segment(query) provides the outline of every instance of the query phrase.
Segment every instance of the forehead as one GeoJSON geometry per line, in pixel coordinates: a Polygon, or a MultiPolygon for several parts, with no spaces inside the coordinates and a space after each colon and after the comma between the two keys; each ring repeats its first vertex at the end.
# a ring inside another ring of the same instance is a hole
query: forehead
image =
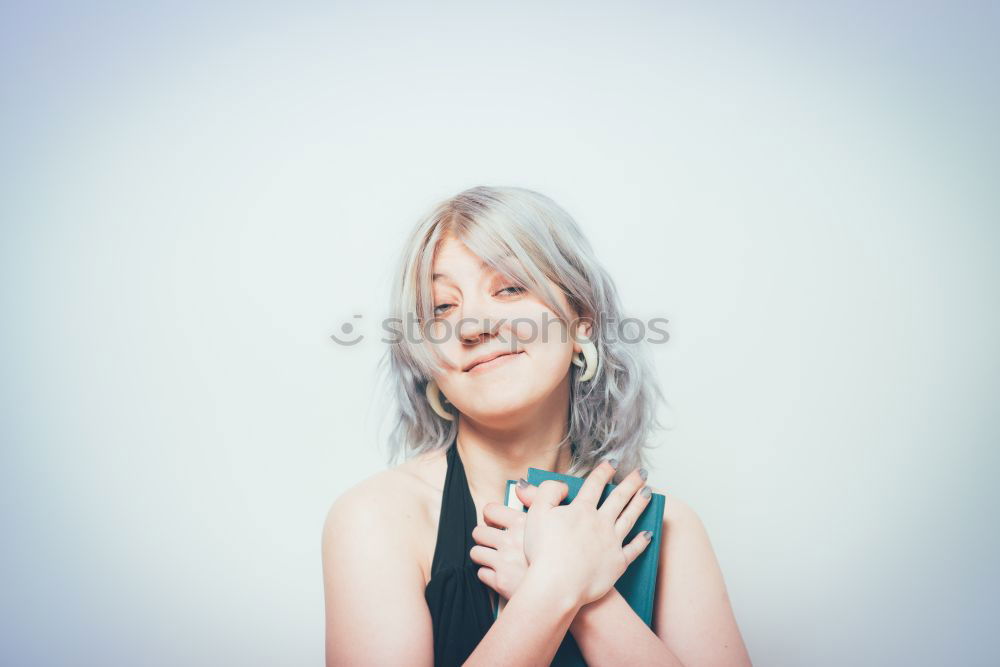
{"type": "Polygon", "coordinates": [[[441,244],[434,256],[432,280],[437,281],[443,279],[454,279],[458,274],[467,272],[475,274],[493,273],[494,269],[484,260],[470,251],[461,241],[449,238],[441,244]]]}

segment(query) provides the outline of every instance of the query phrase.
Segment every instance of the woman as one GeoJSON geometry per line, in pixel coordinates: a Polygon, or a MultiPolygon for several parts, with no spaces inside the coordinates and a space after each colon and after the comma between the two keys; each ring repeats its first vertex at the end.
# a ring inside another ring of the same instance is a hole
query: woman
{"type": "Polygon", "coordinates": [[[670,494],[666,498],[652,630],[638,617],[613,584],[649,543],[643,534],[622,543],[648,502],[643,447],[656,422],[656,400],[663,398],[641,346],[624,341],[617,290],[573,219],[548,197],[520,187],[475,187],[440,203],[420,222],[405,245],[394,290],[391,315],[404,325],[386,354],[397,405],[392,454],[408,453],[409,459],[352,487],[333,503],[322,531],[328,665],[549,664],[567,632],[571,632],[588,664],[743,665],[749,661],[709,539],[695,511],[670,494]],[[587,478],[573,502],[560,506],[568,491],[564,483],[547,480],[535,488],[521,480],[516,493],[528,512],[503,506],[505,480],[521,478],[530,466],[587,478]],[[597,501],[608,482],[619,486],[598,508],[597,501]],[[495,617],[498,595],[507,602],[495,617]]]}

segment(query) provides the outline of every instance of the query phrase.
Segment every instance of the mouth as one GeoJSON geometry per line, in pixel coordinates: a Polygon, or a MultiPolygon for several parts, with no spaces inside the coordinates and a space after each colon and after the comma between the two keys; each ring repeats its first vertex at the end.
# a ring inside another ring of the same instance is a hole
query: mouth
{"type": "Polygon", "coordinates": [[[473,374],[481,373],[508,364],[513,360],[523,354],[523,352],[506,353],[493,358],[487,361],[476,364],[465,370],[465,372],[473,374]]]}

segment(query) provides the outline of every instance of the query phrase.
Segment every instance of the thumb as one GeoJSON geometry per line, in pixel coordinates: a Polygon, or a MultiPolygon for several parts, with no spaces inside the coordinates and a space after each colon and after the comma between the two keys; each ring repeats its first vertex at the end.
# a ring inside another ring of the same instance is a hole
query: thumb
{"type": "Polygon", "coordinates": [[[529,483],[525,480],[522,477],[515,486],[516,495],[524,507],[529,508],[536,495],[538,487],[529,483]]]}
{"type": "Polygon", "coordinates": [[[549,479],[544,481],[534,489],[531,500],[535,509],[544,508],[551,508],[559,506],[568,493],[569,488],[566,483],[556,480],[549,479]]]}

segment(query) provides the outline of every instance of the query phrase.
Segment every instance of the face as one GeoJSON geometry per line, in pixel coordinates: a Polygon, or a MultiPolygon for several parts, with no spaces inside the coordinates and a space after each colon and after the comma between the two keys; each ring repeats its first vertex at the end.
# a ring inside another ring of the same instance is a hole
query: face
{"type": "MultiPolygon", "coordinates": [[[[549,410],[553,400],[568,401],[568,377],[573,355],[580,351],[565,323],[559,321],[559,316],[531,293],[487,266],[458,239],[448,238],[441,243],[434,259],[433,303],[436,320],[428,329],[428,342],[437,348],[448,367],[445,373],[434,378],[445,397],[465,415],[478,421],[495,423],[529,416],[532,411],[549,410]],[[481,358],[501,354],[493,361],[477,363],[481,358]]],[[[550,283],[562,306],[571,316],[576,317],[558,286],[550,283]]],[[[588,335],[590,328],[583,324],[578,330],[578,335],[588,335]]]]}

